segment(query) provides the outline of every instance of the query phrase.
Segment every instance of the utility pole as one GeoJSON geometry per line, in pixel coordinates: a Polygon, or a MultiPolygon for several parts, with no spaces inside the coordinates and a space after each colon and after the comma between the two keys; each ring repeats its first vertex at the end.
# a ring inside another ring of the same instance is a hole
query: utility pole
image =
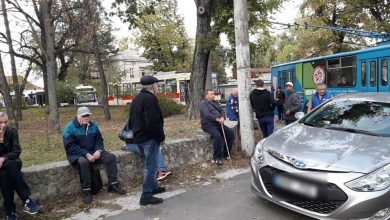
{"type": "Polygon", "coordinates": [[[252,109],[250,104],[249,95],[252,89],[251,84],[250,59],[248,25],[247,0],[234,0],[234,12],[235,34],[236,56],[237,74],[238,88],[240,124],[241,144],[242,149],[249,155],[253,154],[254,149],[255,145],[254,136],[252,109]]]}

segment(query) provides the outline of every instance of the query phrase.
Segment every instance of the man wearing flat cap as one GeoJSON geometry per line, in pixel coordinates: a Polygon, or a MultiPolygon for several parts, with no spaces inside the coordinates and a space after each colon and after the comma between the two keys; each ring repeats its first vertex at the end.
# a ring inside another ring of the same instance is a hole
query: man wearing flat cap
{"type": "Polygon", "coordinates": [[[302,105],[299,95],[293,92],[293,83],[291,82],[287,82],[285,85],[286,90],[287,92],[287,96],[285,100],[285,102],[283,106],[284,108],[284,112],[285,124],[287,125],[292,123],[296,121],[298,119],[295,117],[295,113],[299,111],[301,109],[302,105]]]}
{"type": "Polygon", "coordinates": [[[89,119],[91,115],[91,111],[86,107],[80,107],[77,111],[77,116],[70,122],[66,126],[63,132],[63,141],[68,161],[74,166],[78,168],[83,192],[83,202],[89,205],[92,201],[90,165],[96,163],[101,164],[105,164],[107,168],[108,186],[108,192],[122,195],[126,193],[119,185],[117,181],[117,173],[116,156],[113,154],[104,150],[104,146],[103,139],[97,124],[89,119]]]}
{"type": "Polygon", "coordinates": [[[132,101],[130,109],[130,123],[134,136],[134,143],[138,144],[145,160],[144,167],[144,174],[143,187],[139,205],[157,204],[162,203],[164,199],[155,197],[153,195],[167,191],[164,187],[159,186],[157,182],[156,174],[158,167],[158,155],[160,151],[160,145],[165,141],[165,136],[163,128],[164,124],[163,116],[156,96],[158,79],[152,76],[148,75],[143,77],[139,80],[143,87],[139,94],[132,101]]]}

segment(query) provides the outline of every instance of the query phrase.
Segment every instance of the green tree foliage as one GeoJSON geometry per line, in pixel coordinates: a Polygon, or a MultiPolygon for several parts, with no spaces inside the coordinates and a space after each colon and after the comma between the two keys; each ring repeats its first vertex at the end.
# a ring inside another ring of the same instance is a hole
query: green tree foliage
{"type": "MultiPolygon", "coordinates": [[[[129,8],[127,12],[134,12],[130,14],[126,14],[126,18],[130,23],[130,27],[137,28],[139,33],[135,40],[136,44],[144,49],[143,57],[153,62],[153,69],[157,71],[190,71],[192,62],[192,51],[191,42],[186,33],[184,25],[183,18],[177,14],[177,0],[157,1],[144,1],[146,2],[140,1],[125,1],[129,8]]],[[[126,3],[123,1],[116,1],[119,2],[126,3]]]]}

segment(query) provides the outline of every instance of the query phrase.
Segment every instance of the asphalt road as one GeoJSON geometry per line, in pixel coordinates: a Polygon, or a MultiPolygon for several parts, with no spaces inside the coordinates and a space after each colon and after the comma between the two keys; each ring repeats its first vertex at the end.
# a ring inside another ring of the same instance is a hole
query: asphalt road
{"type": "Polygon", "coordinates": [[[230,179],[217,182],[207,186],[203,186],[196,190],[192,190],[167,199],[161,205],[147,206],[137,210],[125,212],[105,219],[126,220],[131,219],[142,220],[146,219],[159,220],[192,220],[225,219],[244,220],[248,219],[253,220],[281,220],[286,219],[303,220],[307,220],[311,219],[273,204],[253,194],[250,189],[250,183],[251,173],[245,173],[230,179]]]}

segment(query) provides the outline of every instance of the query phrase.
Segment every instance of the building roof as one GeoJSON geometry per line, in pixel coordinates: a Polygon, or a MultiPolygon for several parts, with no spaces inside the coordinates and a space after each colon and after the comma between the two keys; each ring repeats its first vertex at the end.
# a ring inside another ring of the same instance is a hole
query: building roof
{"type": "Polygon", "coordinates": [[[129,62],[133,61],[138,62],[149,62],[149,61],[140,55],[137,51],[133,50],[126,50],[110,57],[109,58],[110,61],[125,61],[129,62]]]}
{"type": "MultiPolygon", "coordinates": [[[[27,82],[25,88],[25,90],[39,90],[44,89],[40,87],[29,82],[27,82]]],[[[12,87],[13,85],[13,81],[12,76],[6,76],[7,84],[8,82],[9,87],[12,87]]],[[[23,82],[23,77],[19,76],[18,77],[18,82],[20,86],[23,82]]]]}

